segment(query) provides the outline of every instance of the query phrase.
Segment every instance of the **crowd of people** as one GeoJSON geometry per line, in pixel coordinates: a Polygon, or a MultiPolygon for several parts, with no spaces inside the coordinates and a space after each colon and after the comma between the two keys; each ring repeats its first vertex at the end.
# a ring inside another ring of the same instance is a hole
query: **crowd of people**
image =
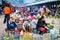
{"type": "MultiPolygon", "coordinates": [[[[5,7],[3,8],[3,10],[0,8],[0,14],[2,14],[2,11],[4,13],[5,16],[4,16],[4,21],[3,21],[4,24],[6,24],[5,32],[8,33],[8,35],[14,34],[13,35],[16,34],[17,35],[18,34],[19,37],[20,35],[28,34],[28,33],[33,33],[33,34],[41,34],[41,35],[44,35],[45,33],[48,33],[48,35],[52,34],[52,36],[55,36],[53,35],[54,31],[52,31],[52,28],[54,30],[53,28],[55,27],[53,25],[50,25],[51,24],[46,22],[45,18],[47,18],[50,17],[50,14],[51,16],[58,16],[58,12],[59,10],[58,10],[59,8],[57,8],[57,10],[54,10],[52,9],[51,11],[48,7],[44,5],[44,6],[27,6],[27,7],[21,7],[21,8],[17,7],[16,8],[9,5],[5,5],[5,7]],[[11,32],[11,34],[9,34],[9,32],[11,32]],[[49,33],[51,33],[49,34],[49,33]]],[[[54,20],[52,21],[52,24],[54,24],[54,20]]],[[[6,34],[4,35],[5,36],[6,34]]],[[[60,16],[59,16],[60,17],[60,16]]],[[[26,35],[25,35],[26,36],[26,35]]],[[[40,36],[40,35],[39,36],[40,36]]],[[[44,36],[45,37],[45,36],[44,36]]],[[[48,37],[47,37],[48,38],[48,37]]],[[[25,39],[24,40],[25,40],[25,39]]]]}
{"type": "Polygon", "coordinates": [[[5,31],[18,31],[19,34],[23,29],[23,32],[36,33],[40,34],[47,33],[47,31],[49,30],[49,26],[48,28],[46,21],[45,23],[45,16],[48,17],[48,13],[51,11],[45,6],[38,8],[39,7],[31,8],[31,10],[28,6],[25,10],[24,7],[20,8],[20,10],[16,9],[16,11],[15,12],[11,12],[11,8],[10,7],[6,5],[5,9],[4,7],[4,12],[5,16],[4,23],[6,23],[7,28],[6,27],[5,31]],[[10,14],[11,14],[11,15],[10,16],[10,14]],[[7,21],[8,22],[6,22],[6,21],[7,21]]]}

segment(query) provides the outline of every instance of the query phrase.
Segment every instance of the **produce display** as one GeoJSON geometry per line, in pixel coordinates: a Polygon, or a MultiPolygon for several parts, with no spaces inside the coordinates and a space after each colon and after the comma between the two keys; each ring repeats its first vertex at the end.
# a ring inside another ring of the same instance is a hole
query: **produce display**
{"type": "Polygon", "coordinates": [[[49,11],[48,7],[42,7],[42,8],[40,7],[38,11],[34,11],[34,9],[32,8],[31,11],[25,11],[25,8],[23,7],[20,10],[17,9],[18,11],[13,13],[13,14],[10,16],[10,18],[7,23],[6,23],[5,34],[3,34],[2,40],[55,40],[60,33],[60,30],[55,29],[54,25],[51,24],[56,24],[54,23],[54,20],[52,21],[52,23],[46,22],[45,17],[47,20],[48,18],[53,18],[54,19],[58,18],[58,16],[55,16],[55,15],[54,16],[49,14],[50,11],[49,11]],[[44,10],[45,8],[46,10],[44,10]],[[21,10],[21,11],[20,11],[21,10]],[[38,39],[37,39],[38,38],[38,39]]]}

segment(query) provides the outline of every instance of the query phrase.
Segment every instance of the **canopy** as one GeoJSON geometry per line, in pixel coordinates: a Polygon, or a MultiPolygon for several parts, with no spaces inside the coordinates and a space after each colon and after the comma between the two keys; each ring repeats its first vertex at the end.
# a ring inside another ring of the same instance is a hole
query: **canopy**
{"type": "Polygon", "coordinates": [[[44,3],[49,2],[56,1],[58,0],[5,0],[14,6],[15,7],[21,7],[33,5],[44,3]]]}

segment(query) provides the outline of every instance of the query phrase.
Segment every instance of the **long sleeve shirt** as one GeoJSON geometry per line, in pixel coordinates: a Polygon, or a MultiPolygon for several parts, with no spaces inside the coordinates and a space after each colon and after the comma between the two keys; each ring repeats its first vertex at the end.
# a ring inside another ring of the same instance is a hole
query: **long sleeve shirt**
{"type": "Polygon", "coordinates": [[[8,29],[13,28],[17,28],[18,27],[15,22],[10,22],[12,23],[7,23],[7,27],[8,29]]]}
{"type": "Polygon", "coordinates": [[[32,28],[36,28],[36,27],[38,20],[33,19],[31,22],[32,28]]]}
{"type": "Polygon", "coordinates": [[[31,26],[30,22],[26,21],[24,22],[22,28],[23,26],[23,30],[27,30],[25,28],[27,25],[30,26],[31,26]]]}

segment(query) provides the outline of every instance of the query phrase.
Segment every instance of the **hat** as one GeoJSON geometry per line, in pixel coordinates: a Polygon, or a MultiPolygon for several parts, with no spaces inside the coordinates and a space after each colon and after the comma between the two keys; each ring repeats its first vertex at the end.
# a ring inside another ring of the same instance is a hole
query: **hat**
{"type": "Polygon", "coordinates": [[[46,8],[45,4],[43,7],[44,8],[46,8]]]}
{"type": "Polygon", "coordinates": [[[27,19],[30,20],[33,18],[30,16],[28,16],[27,19]]]}

